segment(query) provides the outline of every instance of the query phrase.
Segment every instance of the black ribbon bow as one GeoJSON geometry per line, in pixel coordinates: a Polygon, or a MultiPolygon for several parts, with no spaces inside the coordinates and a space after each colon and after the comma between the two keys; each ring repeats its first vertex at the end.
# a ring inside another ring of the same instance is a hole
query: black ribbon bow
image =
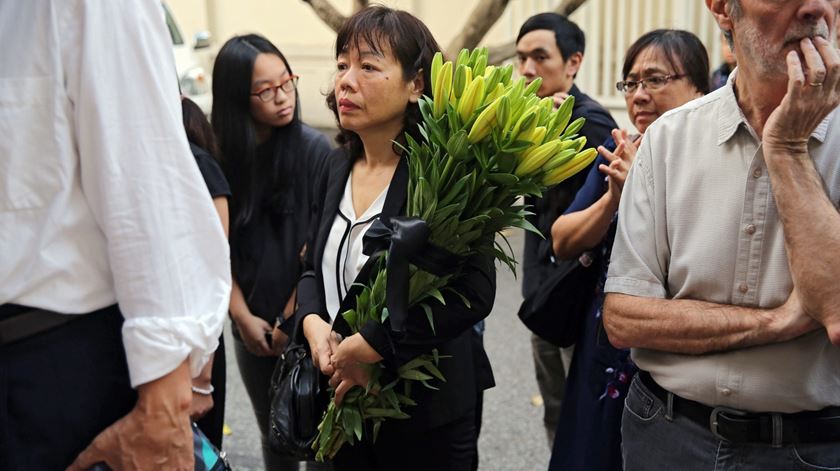
{"type": "Polygon", "coordinates": [[[404,333],[408,308],[409,282],[409,263],[420,269],[437,276],[444,276],[455,272],[461,264],[462,258],[428,242],[430,231],[425,221],[417,217],[392,217],[387,223],[378,218],[365,233],[363,240],[363,253],[372,257],[387,250],[387,264],[386,303],[391,321],[391,329],[399,333],[404,333]]]}

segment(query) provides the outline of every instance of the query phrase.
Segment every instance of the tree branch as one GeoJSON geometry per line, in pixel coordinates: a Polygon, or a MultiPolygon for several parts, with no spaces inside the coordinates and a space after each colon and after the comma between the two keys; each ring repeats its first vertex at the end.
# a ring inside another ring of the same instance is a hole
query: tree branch
{"type": "Polygon", "coordinates": [[[575,11],[582,5],[587,1],[585,0],[563,0],[557,8],[555,8],[554,12],[565,16],[569,16],[575,11]]]}
{"type": "Polygon", "coordinates": [[[368,6],[369,4],[369,0],[353,0],[353,11],[354,13],[368,6]]]}
{"type": "MultiPolygon", "coordinates": [[[[329,0],[302,0],[303,2],[308,4],[322,21],[333,30],[337,32],[347,18],[343,15],[331,4],[329,0]]],[[[354,6],[363,1],[364,0],[356,0],[354,6]]],[[[364,3],[368,3],[365,0],[364,3]]]]}
{"type": "Polygon", "coordinates": [[[472,12],[466,18],[470,18],[460,31],[447,47],[445,52],[447,57],[454,58],[462,48],[474,49],[481,40],[504,12],[510,0],[480,0],[472,12]]]}
{"type": "MultiPolygon", "coordinates": [[[[516,52],[516,41],[511,41],[500,45],[490,47],[488,51],[488,64],[498,64],[514,56],[516,52]]],[[[587,1],[585,0],[563,0],[553,12],[566,16],[569,16],[587,1]]]]}

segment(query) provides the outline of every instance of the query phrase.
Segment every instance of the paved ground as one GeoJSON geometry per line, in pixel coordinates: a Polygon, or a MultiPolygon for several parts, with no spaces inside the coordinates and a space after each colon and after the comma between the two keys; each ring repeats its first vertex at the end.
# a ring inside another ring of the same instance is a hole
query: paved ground
{"type": "MultiPolygon", "coordinates": [[[[498,287],[494,310],[488,319],[485,337],[486,348],[494,370],[497,386],[486,392],[485,398],[483,427],[479,445],[481,471],[534,471],[547,469],[549,450],[541,423],[542,411],[540,406],[533,405],[532,400],[538,393],[530,350],[529,333],[515,315],[521,300],[519,282],[507,268],[499,268],[497,281],[498,287]]],[[[241,382],[233,355],[233,348],[228,348],[228,392],[226,420],[233,434],[225,437],[225,448],[235,469],[239,471],[262,470],[258,434],[248,399],[241,382]]],[[[523,238],[520,230],[509,239],[520,259],[523,238]]],[[[232,345],[232,339],[227,338],[228,345],[232,345]]]]}

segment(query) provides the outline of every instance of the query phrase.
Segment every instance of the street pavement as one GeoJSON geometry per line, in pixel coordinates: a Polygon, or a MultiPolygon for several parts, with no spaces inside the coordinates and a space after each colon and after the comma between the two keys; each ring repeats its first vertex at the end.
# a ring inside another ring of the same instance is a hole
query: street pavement
{"type": "MultiPolygon", "coordinates": [[[[497,291],[494,309],[486,321],[485,346],[494,370],[496,386],[485,393],[482,429],[479,443],[480,471],[535,471],[547,469],[550,452],[542,425],[542,408],[539,404],[530,345],[530,333],[519,320],[516,313],[522,300],[519,281],[505,265],[497,269],[497,291]]],[[[263,470],[258,432],[251,407],[236,366],[229,329],[226,330],[227,356],[227,390],[226,421],[231,433],[225,437],[224,448],[234,469],[238,471],[263,470]]],[[[520,261],[523,242],[522,231],[515,231],[508,237],[520,261]]]]}

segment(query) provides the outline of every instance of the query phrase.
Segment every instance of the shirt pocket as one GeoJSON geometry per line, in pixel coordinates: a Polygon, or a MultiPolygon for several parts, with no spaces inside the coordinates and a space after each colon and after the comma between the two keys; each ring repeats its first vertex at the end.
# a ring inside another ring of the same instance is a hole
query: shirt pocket
{"type": "Polygon", "coordinates": [[[61,162],[54,127],[53,98],[55,94],[55,84],[50,76],[30,77],[0,78],[0,153],[0,211],[14,211],[40,208],[46,206],[61,186],[60,171],[61,162]]]}

